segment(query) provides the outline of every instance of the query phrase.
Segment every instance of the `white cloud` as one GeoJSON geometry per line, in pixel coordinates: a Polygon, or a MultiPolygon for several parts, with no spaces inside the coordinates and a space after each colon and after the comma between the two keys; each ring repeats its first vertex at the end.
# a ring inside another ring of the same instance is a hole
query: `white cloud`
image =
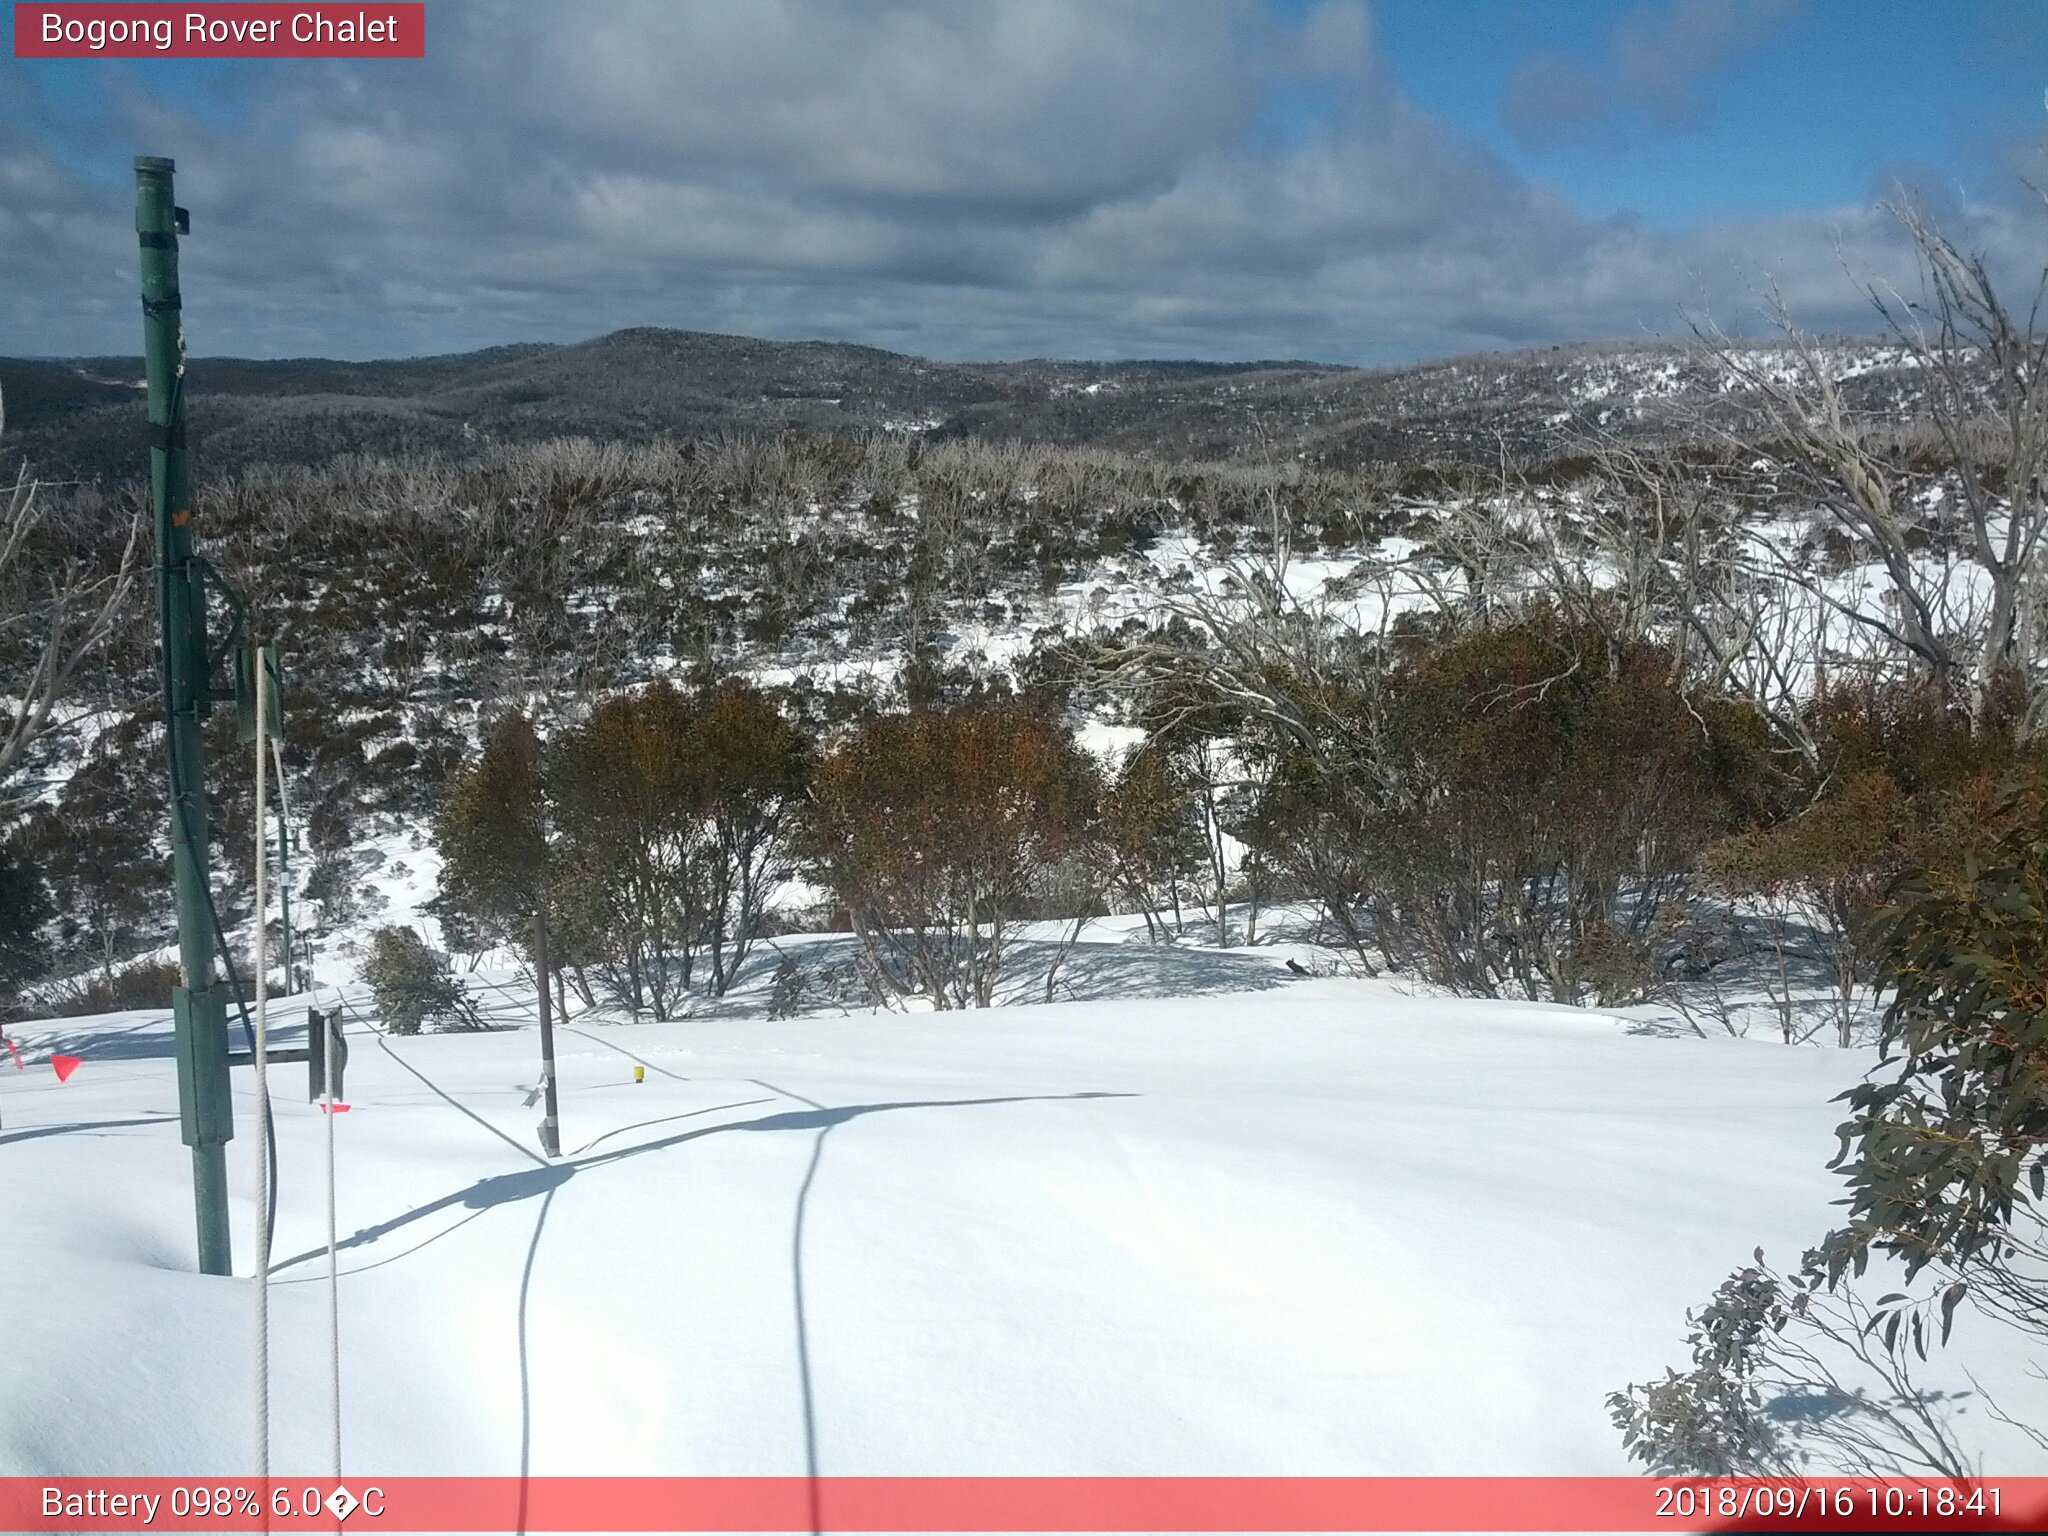
{"type": "MultiPolygon", "coordinates": [[[[1364,6],[1332,0],[1287,25],[1253,2],[1048,0],[977,4],[762,0],[754,5],[437,6],[430,59],[415,67],[313,65],[250,74],[232,126],[137,89],[118,97],[96,179],[52,151],[54,117],[0,61],[0,200],[0,311],[20,317],[0,349],[68,353],[132,348],[132,248],[123,178],[129,145],[178,155],[181,199],[196,211],[187,285],[194,346],[209,352],[419,353],[649,323],[860,340],[943,356],[1096,355],[1304,356],[1374,362],[1501,345],[1668,331],[1704,302],[1739,323],[1760,266],[1819,324],[1859,323],[1859,301],[1835,248],[1860,275],[1904,276],[1903,245],[1879,217],[1857,206],[1659,234],[1629,220],[1590,218],[1419,108],[1384,69],[1364,6]],[[1259,129],[1276,100],[1328,104],[1284,144],[1259,129]]],[[[2023,251],[2016,214],[1970,206],[1961,213],[2001,250],[2023,251]]],[[[1717,45],[1710,29],[1679,38],[1697,59],[1717,45]]]]}

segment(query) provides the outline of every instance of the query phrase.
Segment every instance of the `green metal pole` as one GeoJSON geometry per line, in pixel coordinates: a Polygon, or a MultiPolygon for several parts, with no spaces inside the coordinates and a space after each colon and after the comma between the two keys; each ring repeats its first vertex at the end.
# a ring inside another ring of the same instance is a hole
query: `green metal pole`
{"type": "Polygon", "coordinates": [[[204,1274],[229,1275],[231,1260],[225,1146],[233,1133],[228,1071],[225,996],[214,971],[215,941],[209,887],[203,722],[213,697],[207,651],[206,593],[203,569],[193,556],[183,394],[184,350],[178,272],[178,238],[184,218],[175,205],[172,160],[140,156],[135,162],[148,406],[151,492],[154,512],[176,892],[182,983],[173,993],[182,1134],[192,1152],[199,1268],[204,1274]]]}

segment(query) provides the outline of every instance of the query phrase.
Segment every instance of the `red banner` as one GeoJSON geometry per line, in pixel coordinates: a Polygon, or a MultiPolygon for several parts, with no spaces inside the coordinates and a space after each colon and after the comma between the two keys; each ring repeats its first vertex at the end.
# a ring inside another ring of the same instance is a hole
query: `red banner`
{"type": "Polygon", "coordinates": [[[83,3],[14,4],[14,53],[17,58],[423,58],[425,47],[425,5],[421,3],[287,4],[199,3],[195,4],[83,3]]]}
{"type": "Polygon", "coordinates": [[[1367,1532],[2040,1531],[2048,1528],[2048,1476],[1970,1481],[1811,1479],[1208,1477],[962,1477],[382,1478],[366,1475],[344,1480],[0,1478],[0,1529],[17,1532],[243,1531],[442,1532],[1367,1532]]]}

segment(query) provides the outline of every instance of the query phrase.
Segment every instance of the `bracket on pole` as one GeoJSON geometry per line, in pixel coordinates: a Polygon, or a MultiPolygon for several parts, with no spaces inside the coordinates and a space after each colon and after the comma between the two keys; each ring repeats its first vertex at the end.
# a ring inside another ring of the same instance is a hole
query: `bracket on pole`
{"type": "Polygon", "coordinates": [[[232,1138],[232,1116],[227,1074],[226,997],[219,984],[195,990],[180,985],[172,990],[182,1138],[187,1146],[220,1145],[232,1138]]]}

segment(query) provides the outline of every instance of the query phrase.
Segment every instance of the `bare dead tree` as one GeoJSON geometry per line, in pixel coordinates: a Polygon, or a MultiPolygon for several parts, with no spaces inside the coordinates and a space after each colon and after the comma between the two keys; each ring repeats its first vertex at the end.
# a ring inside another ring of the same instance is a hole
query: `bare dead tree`
{"type": "Polygon", "coordinates": [[[1847,662],[1842,636],[1830,646],[1829,605],[1811,584],[1796,551],[1783,549],[1754,516],[1754,506],[1669,454],[1605,438],[1589,448],[1594,467],[1583,519],[1586,551],[1573,562],[1557,561],[1550,589],[1581,598],[1575,608],[1597,623],[1603,611],[1630,633],[1662,635],[1671,645],[1675,683],[1688,683],[1709,692],[1729,691],[1754,703],[1784,742],[1812,766],[1819,754],[1803,709],[1822,666],[1847,662]]]}
{"type": "MultiPolygon", "coordinates": [[[[136,587],[142,560],[141,519],[133,516],[112,571],[79,549],[72,530],[58,525],[38,484],[23,464],[11,485],[0,489],[0,813],[10,806],[6,787],[36,741],[51,728],[59,705],[69,696],[84,664],[113,633],[136,587]]],[[[0,434],[5,432],[4,400],[0,400],[0,434]]]]}
{"type": "Polygon", "coordinates": [[[2009,666],[2028,681],[2031,724],[2047,724],[2048,690],[2035,675],[2044,601],[2043,545],[2048,529],[2048,402],[2048,332],[2040,325],[2042,300],[2048,297],[2048,266],[2044,266],[2023,321],[2000,300],[1983,255],[1963,253],[1920,207],[1904,202],[1894,210],[1921,254],[1923,293],[1915,300],[1873,289],[1873,302],[1919,365],[1928,389],[1928,417],[1954,464],[1976,563],[1989,579],[1990,598],[1971,679],[1972,695],[1982,705],[2000,668],[2009,666]]]}
{"type": "MultiPolygon", "coordinates": [[[[1269,501],[1266,547],[1223,559],[1220,568],[1154,600],[1154,631],[1140,638],[1104,631],[1076,642],[1099,684],[1131,705],[1155,735],[1166,738],[1227,720],[1234,740],[1221,745],[1232,769],[1215,790],[1250,790],[1257,786],[1237,760],[1246,741],[1282,744],[1319,764],[1329,784],[1398,793],[1400,774],[1379,743],[1375,693],[1370,686],[1399,612],[1414,605],[1447,608],[1460,600],[1464,588],[1436,569],[1443,561],[1367,558],[1338,583],[1303,594],[1290,579],[1291,543],[1276,501],[1269,501]]],[[[1340,858],[1317,872],[1329,918],[1365,973],[1377,975],[1377,957],[1390,939],[1372,932],[1348,896],[1355,872],[1340,858]]],[[[1205,835],[1220,936],[1224,919],[1221,845],[1205,835]]],[[[1311,840],[1301,851],[1312,860],[1327,851],[1311,840]]]]}
{"type": "Polygon", "coordinates": [[[1772,576],[1804,585],[1845,621],[1881,635],[1942,688],[1962,691],[1979,714],[1988,706],[2000,673],[2015,675],[2026,689],[2029,728],[2048,726],[2048,669],[2043,668],[2044,587],[2048,581],[2048,338],[2040,307],[2048,292],[2046,267],[2023,317],[2000,298],[1984,256],[1963,251],[1924,211],[1903,202],[1890,209],[1914,244],[1921,276],[1916,296],[1872,285],[1870,299],[1922,384],[1921,419],[1948,459],[1961,494],[1960,528],[1933,502],[1919,500],[1889,450],[1897,427],[1857,413],[1845,394],[1840,352],[1799,331],[1775,292],[1764,309],[1783,345],[1771,354],[1740,347],[1712,327],[1695,328],[1705,349],[1756,402],[1775,440],[1766,461],[1884,571],[1887,592],[1881,605],[1847,601],[1811,569],[1778,560],[1772,576]]]}

